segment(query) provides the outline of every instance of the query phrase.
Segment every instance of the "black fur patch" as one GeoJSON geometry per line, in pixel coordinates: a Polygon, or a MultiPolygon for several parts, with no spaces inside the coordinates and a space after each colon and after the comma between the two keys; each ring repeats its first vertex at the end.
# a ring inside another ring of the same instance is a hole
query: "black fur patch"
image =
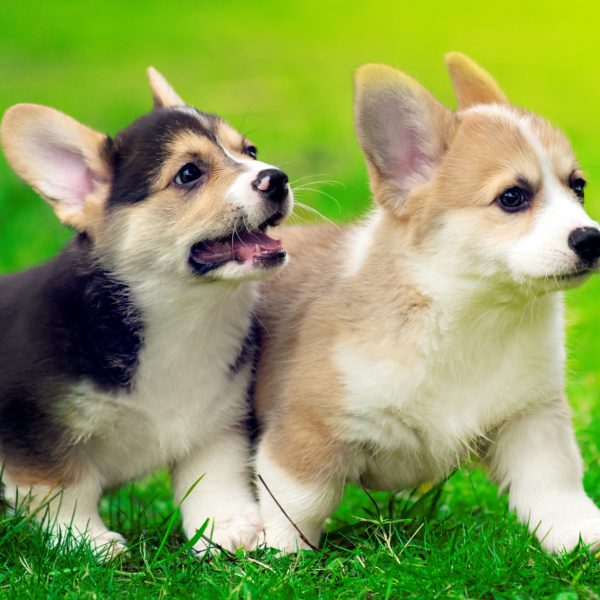
{"type": "Polygon", "coordinates": [[[137,366],[143,331],[141,318],[130,300],[127,287],[97,266],[91,254],[89,241],[83,234],[71,242],[58,257],[44,265],[18,274],[0,277],[0,425],[0,446],[10,462],[59,470],[60,453],[67,450],[62,441],[69,438],[56,410],[56,403],[78,382],[89,381],[102,391],[130,391],[137,366]]]}
{"type": "Polygon", "coordinates": [[[77,381],[85,378],[93,381],[101,390],[129,389],[136,368],[142,337],[142,324],[138,313],[130,301],[126,285],[118,281],[96,265],[90,254],[90,242],[83,234],[72,241],[58,257],[44,265],[18,274],[0,277],[0,344],[0,397],[15,384],[43,379],[77,381]]]}
{"type": "Polygon", "coordinates": [[[73,363],[73,373],[91,379],[99,387],[106,390],[123,389],[130,389],[138,362],[142,329],[140,318],[130,301],[126,285],[116,280],[105,272],[99,269],[83,275],[80,282],[83,302],[63,305],[65,318],[69,314],[76,333],[72,336],[65,336],[64,344],[79,356],[73,363]]]}
{"type": "MultiPolygon", "coordinates": [[[[140,315],[132,303],[127,286],[116,279],[96,262],[92,252],[92,242],[84,235],[79,235],[57,257],[46,264],[21,273],[0,277],[0,455],[13,465],[29,466],[43,471],[60,473],[73,449],[69,432],[57,410],[58,403],[78,382],[90,382],[104,392],[129,391],[133,383],[143,341],[143,325],[140,315]]],[[[153,179],[167,156],[169,144],[180,131],[192,131],[216,143],[218,117],[197,112],[198,116],[178,109],[167,108],[155,110],[139,119],[105,144],[104,156],[114,172],[108,206],[139,202],[150,194],[153,179]]]]}
{"type": "Polygon", "coordinates": [[[191,131],[217,143],[216,130],[219,121],[218,117],[197,111],[198,117],[176,108],[158,108],[138,119],[128,127],[117,134],[114,140],[108,143],[105,152],[112,167],[113,179],[108,205],[112,206],[127,203],[136,203],[146,198],[151,192],[152,183],[168,155],[170,142],[182,131],[191,131]]]}
{"type": "Polygon", "coordinates": [[[257,321],[254,319],[243,341],[239,352],[235,360],[229,367],[230,373],[234,375],[238,373],[244,366],[250,362],[253,362],[254,356],[258,347],[260,332],[257,321]]]}
{"type": "MultiPolygon", "coordinates": [[[[91,243],[85,235],[80,235],[55,259],[46,265],[11,277],[31,282],[27,291],[20,300],[19,312],[24,313],[17,325],[8,328],[10,334],[5,344],[10,348],[26,345],[29,356],[38,358],[37,367],[43,365],[54,375],[76,380],[89,379],[99,388],[106,391],[130,388],[137,363],[141,344],[142,326],[140,316],[130,301],[127,286],[96,265],[91,253],[91,243]],[[32,326],[40,331],[33,336],[32,326]]],[[[7,315],[6,309],[0,311],[0,326],[7,315]]],[[[40,368],[39,373],[47,371],[40,368]]]]}
{"type": "Polygon", "coordinates": [[[12,390],[4,390],[2,400],[0,404],[0,445],[2,456],[7,458],[8,463],[12,465],[20,465],[39,468],[47,472],[60,471],[64,461],[66,430],[55,419],[44,404],[43,396],[34,391],[35,385],[25,384],[12,390]]]}
{"type": "MultiPolygon", "coordinates": [[[[256,369],[258,361],[261,341],[263,333],[257,318],[255,317],[245,339],[240,353],[234,365],[239,371],[244,364],[251,363],[251,375],[248,385],[246,397],[247,405],[247,416],[243,424],[252,445],[257,441],[260,434],[260,428],[254,405],[254,400],[256,373],[256,369]]],[[[230,370],[235,373],[234,367],[230,370]]]]}

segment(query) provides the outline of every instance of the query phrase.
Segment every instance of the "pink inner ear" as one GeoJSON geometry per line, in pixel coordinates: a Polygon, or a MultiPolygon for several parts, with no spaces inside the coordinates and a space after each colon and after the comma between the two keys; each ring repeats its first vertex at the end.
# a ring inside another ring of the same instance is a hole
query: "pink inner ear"
{"type": "Polygon", "coordinates": [[[46,141],[43,146],[43,152],[48,172],[40,174],[45,183],[44,190],[52,199],[67,204],[76,209],[83,209],[85,199],[94,189],[94,176],[92,171],[87,165],[81,152],[74,148],[65,146],[53,141],[46,141]]]}
{"type": "Polygon", "coordinates": [[[397,191],[395,202],[403,202],[413,189],[427,182],[432,175],[432,167],[439,158],[437,116],[438,107],[427,99],[426,93],[400,82],[389,81],[360,90],[357,95],[357,127],[362,147],[370,161],[393,194],[397,191]]]}
{"type": "Polygon", "coordinates": [[[418,131],[407,128],[395,133],[399,136],[391,142],[388,150],[386,175],[395,182],[402,196],[406,195],[415,187],[427,181],[433,160],[422,148],[424,143],[418,131]]]}

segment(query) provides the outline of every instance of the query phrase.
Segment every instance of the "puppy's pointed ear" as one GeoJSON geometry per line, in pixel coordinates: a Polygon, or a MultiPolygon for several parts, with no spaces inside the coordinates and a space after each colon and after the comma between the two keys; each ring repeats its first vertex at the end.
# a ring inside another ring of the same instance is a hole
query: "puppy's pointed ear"
{"type": "Polygon", "coordinates": [[[358,69],[355,76],[355,124],[359,142],[366,156],[369,169],[371,187],[376,201],[397,209],[414,188],[429,181],[436,166],[440,161],[451,134],[454,118],[452,113],[435,99],[424,87],[400,71],[385,65],[369,64],[358,69]]]}
{"type": "Polygon", "coordinates": [[[147,70],[154,103],[154,108],[164,108],[174,106],[185,106],[185,103],[178,95],[164,77],[157,70],[150,66],[147,70]]]}
{"type": "Polygon", "coordinates": [[[455,92],[459,109],[464,109],[476,104],[488,104],[492,103],[509,104],[508,99],[492,76],[468,57],[458,52],[452,52],[446,55],[445,61],[455,92]]]}
{"type": "Polygon", "coordinates": [[[47,107],[30,104],[20,104],[12,107],[5,113],[1,127],[2,144],[8,161],[17,174],[49,201],[58,217],[63,223],[80,231],[86,231],[89,221],[94,219],[93,209],[104,201],[100,187],[110,182],[111,173],[108,161],[108,137],[81,124],[65,114],[47,107]]]}

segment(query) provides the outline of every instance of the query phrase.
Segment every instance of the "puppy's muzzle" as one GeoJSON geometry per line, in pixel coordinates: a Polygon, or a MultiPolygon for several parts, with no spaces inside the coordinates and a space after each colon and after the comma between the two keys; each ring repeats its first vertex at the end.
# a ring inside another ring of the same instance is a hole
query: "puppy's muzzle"
{"type": "Polygon", "coordinates": [[[266,169],[259,172],[256,178],[251,184],[253,188],[270,201],[277,204],[281,204],[289,195],[288,176],[284,172],[277,169],[266,169]]]}
{"type": "Polygon", "coordinates": [[[600,257],[600,230],[593,227],[584,227],[573,230],[570,235],[568,241],[570,247],[576,254],[581,261],[588,267],[592,267],[600,257]]]}

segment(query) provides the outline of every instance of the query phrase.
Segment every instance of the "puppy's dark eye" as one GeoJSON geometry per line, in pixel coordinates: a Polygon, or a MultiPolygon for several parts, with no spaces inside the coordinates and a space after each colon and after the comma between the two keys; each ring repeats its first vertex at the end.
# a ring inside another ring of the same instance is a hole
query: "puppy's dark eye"
{"type": "Polygon", "coordinates": [[[517,212],[526,209],[529,205],[531,197],[530,192],[520,187],[515,186],[507,189],[498,196],[497,202],[502,209],[507,212],[517,212]]]}
{"type": "Polygon", "coordinates": [[[586,185],[586,181],[581,178],[574,178],[570,180],[569,184],[571,188],[583,203],[584,197],[584,190],[586,185]]]}
{"type": "Polygon", "coordinates": [[[244,147],[244,153],[251,157],[252,159],[256,159],[257,157],[258,151],[256,147],[256,146],[251,145],[244,147]]]}
{"type": "Polygon", "coordinates": [[[181,168],[177,174],[174,180],[175,184],[180,185],[185,185],[197,180],[204,174],[196,165],[192,163],[188,163],[181,168]]]}

